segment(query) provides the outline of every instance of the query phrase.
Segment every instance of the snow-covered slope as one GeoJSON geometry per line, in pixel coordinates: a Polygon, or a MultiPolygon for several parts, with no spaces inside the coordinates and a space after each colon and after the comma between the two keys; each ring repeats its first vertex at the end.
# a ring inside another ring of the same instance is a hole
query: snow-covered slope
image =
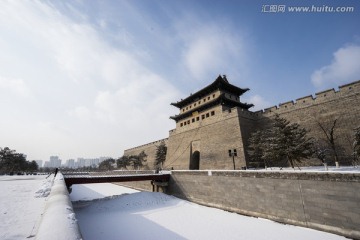
{"type": "Polygon", "coordinates": [[[44,176],[0,176],[0,239],[9,239],[13,240],[30,238],[36,234],[38,224],[44,209],[46,198],[40,197],[40,189],[45,189],[44,185],[49,181],[44,176]]]}

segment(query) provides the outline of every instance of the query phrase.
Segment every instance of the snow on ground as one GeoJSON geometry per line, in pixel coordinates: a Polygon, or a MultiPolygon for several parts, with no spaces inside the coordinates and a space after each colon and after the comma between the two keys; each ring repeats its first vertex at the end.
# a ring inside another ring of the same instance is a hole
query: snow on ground
{"type": "Polygon", "coordinates": [[[98,239],[154,239],[158,240],[165,239],[227,239],[280,240],[284,239],[301,240],[305,239],[309,240],[313,239],[319,240],[346,239],[340,236],[310,229],[277,223],[268,220],[249,217],[199,205],[161,193],[141,192],[111,184],[87,184],[83,185],[74,185],[70,196],[73,201],[74,208],[84,240],[98,239]]]}
{"type": "Polygon", "coordinates": [[[0,239],[14,240],[19,239],[25,239],[34,235],[37,230],[37,225],[40,219],[44,209],[46,198],[46,192],[49,192],[49,189],[51,181],[51,176],[49,179],[45,179],[46,176],[37,176],[29,175],[27,176],[0,176],[0,239]]]}
{"type": "Polygon", "coordinates": [[[78,240],[82,239],[78,226],[75,214],[73,210],[72,204],[69,198],[69,194],[62,174],[58,173],[56,177],[52,181],[51,191],[47,199],[44,213],[42,216],[36,235],[36,240],[78,240]]]}
{"type": "Polygon", "coordinates": [[[291,172],[326,172],[335,173],[333,172],[342,173],[360,173],[360,166],[341,166],[337,168],[338,167],[332,166],[328,166],[327,171],[324,166],[312,166],[310,167],[306,167],[294,168],[294,169],[290,167],[279,169],[281,168],[276,167],[258,170],[255,171],[272,171],[291,172]]]}
{"type": "Polygon", "coordinates": [[[108,183],[97,183],[93,184],[77,184],[72,186],[72,190],[70,196],[71,201],[88,200],[98,199],[106,197],[115,195],[119,195],[127,193],[132,193],[139,192],[139,191],[132,189],[120,186],[114,186],[114,184],[108,183]]]}

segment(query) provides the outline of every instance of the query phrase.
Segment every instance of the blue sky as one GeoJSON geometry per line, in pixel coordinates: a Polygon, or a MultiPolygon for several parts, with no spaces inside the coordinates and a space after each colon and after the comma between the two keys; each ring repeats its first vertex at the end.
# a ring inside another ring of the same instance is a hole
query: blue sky
{"type": "Polygon", "coordinates": [[[224,1],[196,0],[68,1],[5,1],[0,2],[0,98],[2,109],[0,120],[0,147],[6,146],[28,155],[28,159],[48,160],[50,155],[57,155],[64,160],[80,157],[121,156],[124,149],[167,137],[169,130],[176,126],[168,117],[178,112],[170,103],[181,99],[209,84],[220,74],[226,74],[230,83],[251,90],[241,97],[243,101],[255,104],[254,110],[262,109],[360,79],[360,1],[252,1],[230,0],[224,1]],[[353,12],[290,12],[289,7],[353,7],[353,12]],[[285,6],[284,12],[268,12],[271,6],[285,6]]]}

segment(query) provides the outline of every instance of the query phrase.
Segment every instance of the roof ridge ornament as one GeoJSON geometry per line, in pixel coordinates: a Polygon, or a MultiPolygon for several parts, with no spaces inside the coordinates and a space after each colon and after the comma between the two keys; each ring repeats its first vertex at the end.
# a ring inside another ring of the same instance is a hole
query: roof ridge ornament
{"type": "Polygon", "coordinates": [[[227,76],[224,74],[222,77],[224,81],[226,81],[228,83],[230,82],[227,80],[227,76]]]}

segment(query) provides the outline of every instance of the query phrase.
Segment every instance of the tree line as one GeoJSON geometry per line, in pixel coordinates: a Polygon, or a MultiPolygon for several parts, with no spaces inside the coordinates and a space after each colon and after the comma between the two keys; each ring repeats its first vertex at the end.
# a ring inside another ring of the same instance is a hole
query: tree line
{"type": "MultiPolygon", "coordinates": [[[[118,168],[127,170],[132,169],[136,170],[140,169],[145,166],[145,165],[147,161],[147,154],[143,151],[137,155],[127,155],[120,157],[117,161],[117,166],[118,168]]],[[[164,141],[162,141],[159,146],[156,147],[156,151],[155,160],[153,168],[156,169],[162,169],[164,163],[166,159],[167,148],[164,141]]]]}
{"type": "MultiPolygon", "coordinates": [[[[262,166],[269,167],[278,167],[291,166],[292,168],[297,167],[305,160],[311,158],[317,158],[326,166],[329,160],[338,164],[339,160],[339,151],[340,147],[336,145],[336,136],[335,134],[337,119],[332,122],[332,126],[329,128],[324,127],[324,124],[317,122],[325,137],[325,142],[322,142],[308,136],[308,131],[296,123],[291,123],[287,120],[276,115],[270,126],[265,129],[254,132],[249,139],[249,148],[248,152],[250,159],[250,164],[256,167],[262,166]]],[[[353,165],[357,164],[360,157],[360,126],[354,130],[352,142],[352,152],[351,157],[353,165]]]]}
{"type": "MultiPolygon", "coordinates": [[[[147,162],[147,156],[149,156],[143,151],[138,154],[132,155],[125,155],[116,159],[111,158],[104,161],[100,163],[98,169],[102,171],[106,171],[113,170],[116,166],[118,169],[127,170],[139,170],[145,168],[143,167],[148,167],[147,162]]],[[[156,169],[162,169],[164,163],[166,159],[167,148],[165,144],[166,143],[162,141],[159,146],[157,146],[154,165],[153,168],[156,169]]]]}
{"type": "MultiPolygon", "coordinates": [[[[3,148],[0,148],[0,174],[14,174],[26,172],[34,172],[43,170],[52,171],[52,169],[48,168],[40,169],[35,161],[27,161],[24,155],[13,150],[7,147],[3,148]]],[[[110,158],[103,161],[95,169],[91,167],[87,168],[83,168],[83,170],[93,170],[97,169],[101,171],[107,171],[115,169],[115,168],[127,170],[138,170],[142,168],[147,165],[147,155],[143,150],[140,154],[136,155],[123,156],[117,159],[110,158]]],[[[163,164],[166,159],[166,155],[167,147],[163,141],[157,148],[154,166],[153,165],[154,169],[161,169],[163,164]]],[[[67,170],[72,170],[70,169],[64,169],[67,170]]]]}
{"type": "Polygon", "coordinates": [[[34,172],[38,171],[38,166],[36,162],[37,161],[27,161],[25,156],[24,155],[13,150],[8,147],[1,148],[0,146],[0,174],[21,174],[25,172],[34,172]]]}

